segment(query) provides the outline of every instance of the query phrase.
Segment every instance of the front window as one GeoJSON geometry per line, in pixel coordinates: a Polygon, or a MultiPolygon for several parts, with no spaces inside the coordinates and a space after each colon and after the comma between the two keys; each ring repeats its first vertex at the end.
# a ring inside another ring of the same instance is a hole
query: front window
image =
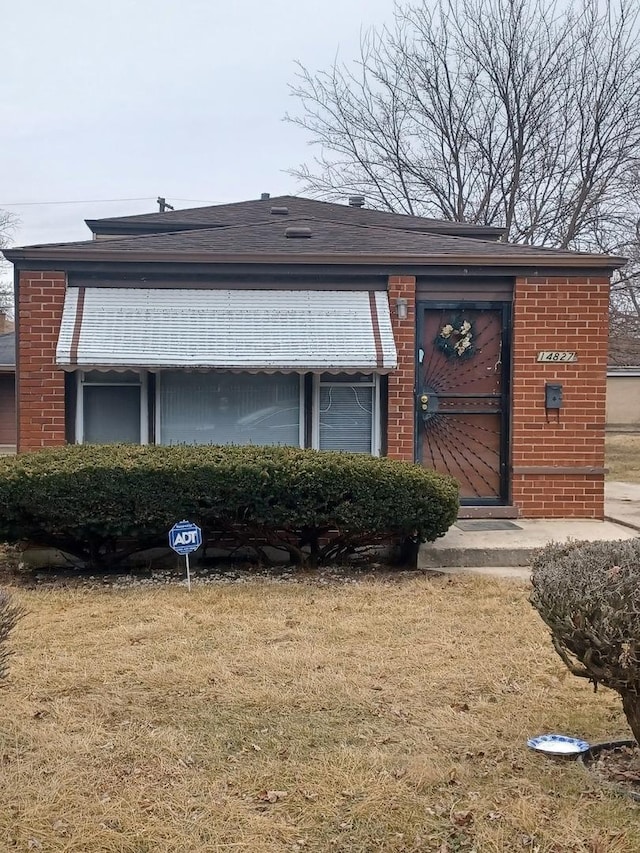
{"type": "Polygon", "coordinates": [[[146,384],[140,374],[134,371],[116,372],[89,371],[81,374],[79,378],[79,386],[77,420],[77,433],[81,443],[101,444],[120,443],[146,443],[145,426],[143,422],[143,413],[146,408],[142,405],[146,384]]]}
{"type": "Polygon", "coordinates": [[[159,376],[158,417],[157,442],[164,444],[210,444],[301,445],[301,377],[297,374],[266,374],[165,371],[159,376]]]}
{"type": "Polygon", "coordinates": [[[380,451],[380,402],[379,377],[369,374],[320,374],[307,383],[300,374],[235,373],[222,371],[165,370],[149,381],[146,371],[91,371],[78,374],[76,433],[78,442],[99,444],[120,443],[146,444],[150,440],[163,445],[189,444],[305,446],[305,419],[310,430],[310,445],[317,449],[378,455],[380,451]]]}
{"type": "Polygon", "coordinates": [[[375,455],[379,453],[377,429],[378,391],[376,380],[373,375],[322,374],[316,384],[315,446],[321,450],[337,450],[366,453],[375,455]]]}

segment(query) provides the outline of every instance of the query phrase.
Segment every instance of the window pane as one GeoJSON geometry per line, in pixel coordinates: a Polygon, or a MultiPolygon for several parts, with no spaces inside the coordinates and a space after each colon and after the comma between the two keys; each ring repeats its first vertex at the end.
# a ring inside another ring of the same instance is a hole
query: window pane
{"type": "Polygon", "coordinates": [[[84,443],[104,444],[109,443],[140,443],[140,387],[112,386],[84,386],[83,391],[84,443]]]}
{"type": "Polygon", "coordinates": [[[271,374],[191,373],[176,371],[162,372],[160,383],[160,434],[162,443],[288,445],[299,446],[300,388],[298,374],[271,374]]]}
{"type": "Polygon", "coordinates": [[[373,388],[353,386],[321,386],[319,398],[319,446],[321,450],[341,450],[355,452],[371,453],[372,439],[373,388]]]}

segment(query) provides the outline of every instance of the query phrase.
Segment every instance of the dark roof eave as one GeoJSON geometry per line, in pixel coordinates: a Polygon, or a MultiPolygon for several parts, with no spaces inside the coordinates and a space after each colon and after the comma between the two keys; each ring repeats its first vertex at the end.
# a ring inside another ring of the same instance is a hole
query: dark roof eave
{"type": "Polygon", "coordinates": [[[85,223],[94,234],[114,234],[119,235],[129,233],[155,234],[168,233],[179,231],[186,231],[208,229],[212,230],[226,226],[216,223],[196,223],[196,224],[180,222],[168,223],[159,223],[152,228],[149,223],[127,223],[111,222],[107,220],[107,224],[102,220],[90,220],[86,219],[85,223]]]}
{"type": "Polygon", "coordinates": [[[596,254],[579,253],[575,254],[531,253],[520,255],[494,253],[485,255],[421,254],[312,254],[291,255],[287,254],[231,254],[157,252],[115,251],[105,247],[79,252],[75,250],[32,248],[3,250],[5,257],[11,262],[32,260],[43,261],[88,261],[205,264],[270,264],[274,263],[331,265],[336,264],[354,264],[377,265],[383,264],[412,265],[497,266],[541,266],[575,268],[599,268],[615,270],[625,265],[626,259],[620,257],[596,254]]]}
{"type": "MultiPolygon", "coordinates": [[[[199,230],[216,230],[228,227],[237,227],[237,224],[217,223],[177,222],[152,224],[144,222],[126,222],[122,223],[102,220],[85,220],[85,223],[94,235],[115,235],[119,236],[136,234],[145,235],[161,234],[199,230]]],[[[442,227],[438,225],[418,227],[406,225],[395,228],[383,225],[375,227],[383,227],[389,230],[404,230],[414,233],[420,233],[445,236],[455,236],[476,239],[486,239],[494,242],[507,233],[504,229],[493,227],[472,226],[466,227],[464,223],[443,223],[442,227]]],[[[340,220],[334,220],[327,218],[319,221],[328,221],[343,224],[340,220]]]]}

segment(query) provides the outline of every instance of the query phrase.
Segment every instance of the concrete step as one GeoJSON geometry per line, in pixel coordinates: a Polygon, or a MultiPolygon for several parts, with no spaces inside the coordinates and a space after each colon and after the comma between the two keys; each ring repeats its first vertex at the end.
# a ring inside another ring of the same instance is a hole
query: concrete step
{"type": "Polygon", "coordinates": [[[501,521],[483,520],[458,522],[452,526],[445,536],[432,543],[426,543],[421,546],[418,558],[418,567],[422,569],[509,568],[528,567],[536,551],[550,542],[614,540],[636,538],[638,531],[610,521],[602,521],[575,519],[564,520],[528,519],[520,519],[512,521],[501,521]]]}
{"type": "Polygon", "coordinates": [[[523,582],[529,582],[531,574],[530,568],[526,567],[478,566],[463,567],[465,568],[442,567],[438,571],[446,575],[471,574],[503,579],[508,579],[523,582]]]}

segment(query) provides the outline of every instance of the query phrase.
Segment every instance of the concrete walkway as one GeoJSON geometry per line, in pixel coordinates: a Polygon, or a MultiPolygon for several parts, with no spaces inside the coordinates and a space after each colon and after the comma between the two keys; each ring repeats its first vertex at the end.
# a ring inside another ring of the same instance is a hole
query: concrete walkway
{"type": "Polygon", "coordinates": [[[640,483],[612,482],[605,483],[605,519],[619,524],[623,524],[635,530],[640,532],[640,483]]]}
{"type": "Polygon", "coordinates": [[[550,542],[614,540],[635,538],[640,535],[640,484],[620,483],[606,483],[605,496],[605,521],[575,519],[559,520],[534,519],[459,521],[438,541],[422,545],[418,560],[419,568],[454,573],[464,571],[493,576],[529,580],[529,568],[533,553],[550,542]]]}

